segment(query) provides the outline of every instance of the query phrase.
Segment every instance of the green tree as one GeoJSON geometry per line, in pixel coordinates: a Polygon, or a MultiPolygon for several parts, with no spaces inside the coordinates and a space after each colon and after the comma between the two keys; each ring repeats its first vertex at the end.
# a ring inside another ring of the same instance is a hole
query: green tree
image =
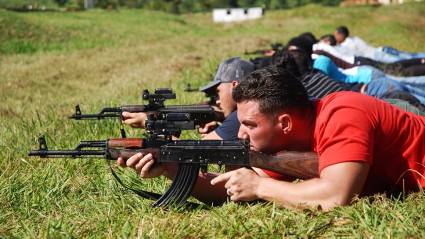
{"type": "Polygon", "coordinates": [[[55,1],[59,6],[63,6],[67,4],[68,0],[55,0],[55,1]]]}
{"type": "Polygon", "coordinates": [[[106,9],[116,9],[119,5],[119,0],[96,0],[96,7],[98,7],[106,9]]]}

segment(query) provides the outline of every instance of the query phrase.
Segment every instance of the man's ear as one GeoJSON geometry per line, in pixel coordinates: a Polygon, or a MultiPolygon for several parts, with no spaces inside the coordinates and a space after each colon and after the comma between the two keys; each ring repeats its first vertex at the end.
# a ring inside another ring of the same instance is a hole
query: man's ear
{"type": "Polygon", "coordinates": [[[293,125],[292,118],[289,114],[285,113],[278,115],[277,119],[278,121],[279,126],[283,132],[285,134],[289,134],[292,130],[293,125]]]}
{"type": "Polygon", "coordinates": [[[233,88],[237,86],[239,83],[239,82],[234,80],[234,81],[231,82],[233,88]]]}

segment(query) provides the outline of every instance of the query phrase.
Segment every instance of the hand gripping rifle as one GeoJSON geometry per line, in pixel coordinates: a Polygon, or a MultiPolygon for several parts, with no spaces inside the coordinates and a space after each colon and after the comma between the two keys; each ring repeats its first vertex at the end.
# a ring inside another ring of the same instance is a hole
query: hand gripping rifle
{"type": "MultiPolygon", "coordinates": [[[[316,155],[312,156],[308,153],[294,155],[288,152],[281,155],[271,156],[251,151],[248,143],[244,141],[198,140],[173,140],[172,135],[178,135],[182,130],[192,129],[200,122],[195,119],[205,119],[209,112],[199,113],[198,118],[183,112],[161,112],[149,113],[146,123],[147,138],[120,138],[96,141],[83,141],[73,150],[49,150],[44,137],[39,137],[39,149],[30,151],[29,156],[38,156],[44,158],[105,158],[111,160],[115,160],[119,157],[126,159],[139,152],[150,153],[159,153],[156,163],[175,162],[178,166],[176,175],[169,189],[162,195],[146,191],[129,189],[145,198],[156,200],[153,206],[180,205],[184,204],[190,195],[198,177],[199,170],[207,171],[207,165],[211,164],[259,167],[299,178],[310,178],[317,175],[317,160],[316,155]]],[[[111,170],[115,178],[124,186],[113,170],[111,170]]]]}
{"type": "MultiPolygon", "coordinates": [[[[30,151],[29,156],[38,156],[42,158],[84,158],[101,157],[111,160],[115,160],[119,157],[126,159],[140,152],[157,154],[156,163],[177,163],[178,166],[175,178],[167,191],[162,195],[156,193],[139,190],[131,190],[141,196],[148,199],[155,200],[154,207],[173,205],[179,206],[185,203],[187,199],[191,194],[193,188],[197,180],[199,169],[206,173],[208,164],[243,166],[246,167],[257,167],[270,170],[279,173],[298,178],[311,178],[317,176],[317,158],[309,153],[298,155],[294,158],[289,151],[281,155],[271,156],[257,152],[251,151],[248,142],[241,140],[236,141],[218,140],[175,140],[160,138],[157,139],[151,138],[144,139],[140,138],[120,138],[95,141],[81,141],[79,145],[73,150],[49,150],[44,137],[39,137],[39,149],[30,151]]],[[[112,171],[115,178],[124,186],[116,174],[112,171]]]]}
{"type": "Polygon", "coordinates": [[[139,152],[159,154],[155,163],[173,162],[178,163],[178,167],[176,175],[169,189],[162,195],[155,193],[138,190],[136,193],[148,199],[157,200],[152,206],[166,206],[170,204],[181,205],[185,203],[191,192],[196,182],[200,168],[204,168],[205,172],[208,164],[214,164],[239,165],[244,166],[249,165],[249,145],[242,141],[198,140],[179,140],[175,141],[162,139],[120,138],[96,141],[81,141],[79,145],[73,150],[49,150],[44,137],[39,137],[39,149],[30,151],[29,156],[38,156],[42,158],[84,158],[101,157],[111,160],[115,160],[119,157],[126,159],[139,152]]]}
{"type": "MultiPolygon", "coordinates": [[[[180,128],[180,130],[189,129],[194,129],[196,125],[203,125],[212,121],[224,121],[224,113],[216,111],[212,106],[207,104],[199,105],[177,105],[165,106],[164,101],[168,99],[175,99],[176,96],[171,89],[165,88],[158,88],[152,95],[146,88],[143,92],[142,99],[148,101],[148,104],[144,105],[127,105],[116,107],[107,107],[102,109],[99,113],[93,114],[82,114],[79,104],[75,108],[75,113],[69,118],[77,120],[88,120],[97,119],[99,120],[109,118],[118,118],[122,119],[122,113],[125,111],[134,113],[137,112],[144,112],[149,113],[148,116],[154,117],[159,120],[180,121],[180,125],[185,124],[185,128],[180,128]],[[190,125],[192,121],[194,125],[190,125]],[[183,123],[184,120],[187,123],[183,123]]],[[[121,128],[121,134],[124,139],[126,134],[123,128],[121,128]]],[[[177,133],[175,136],[179,136],[177,133]]]]}
{"type": "Polygon", "coordinates": [[[168,99],[176,99],[176,95],[171,89],[165,88],[160,88],[151,93],[146,89],[144,90],[142,96],[143,100],[147,100],[149,104],[143,105],[127,105],[116,107],[107,107],[102,109],[99,113],[93,114],[82,114],[79,104],[75,108],[75,113],[69,117],[72,119],[78,120],[93,119],[118,118],[122,118],[122,112],[126,111],[134,113],[139,112],[148,112],[171,113],[183,115],[183,114],[192,119],[196,124],[200,124],[215,120],[223,120],[224,118],[223,114],[214,110],[214,108],[207,104],[201,105],[177,105],[165,106],[164,101],[168,99]]]}

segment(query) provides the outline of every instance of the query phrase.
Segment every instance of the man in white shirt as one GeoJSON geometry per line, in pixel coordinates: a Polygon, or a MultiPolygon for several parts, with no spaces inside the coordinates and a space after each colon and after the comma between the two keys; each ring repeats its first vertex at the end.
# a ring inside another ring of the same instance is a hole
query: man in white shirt
{"type": "Polygon", "coordinates": [[[341,26],[335,29],[334,35],[338,45],[337,48],[340,53],[346,55],[350,55],[366,57],[374,60],[386,63],[390,63],[402,60],[417,58],[425,58],[425,53],[412,53],[400,51],[391,47],[375,47],[368,44],[362,39],[358,37],[349,36],[349,32],[348,28],[344,26],[341,26]]]}

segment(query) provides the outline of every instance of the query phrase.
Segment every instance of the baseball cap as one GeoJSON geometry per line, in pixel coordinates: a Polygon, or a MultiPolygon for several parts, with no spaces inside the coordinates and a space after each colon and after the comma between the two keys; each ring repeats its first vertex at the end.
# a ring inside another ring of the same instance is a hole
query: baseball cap
{"type": "Polygon", "coordinates": [[[239,82],[246,76],[255,70],[254,64],[250,62],[240,59],[240,57],[235,57],[226,60],[220,64],[213,80],[205,86],[200,88],[200,90],[206,93],[210,92],[221,83],[229,83],[233,81],[239,82]]]}

